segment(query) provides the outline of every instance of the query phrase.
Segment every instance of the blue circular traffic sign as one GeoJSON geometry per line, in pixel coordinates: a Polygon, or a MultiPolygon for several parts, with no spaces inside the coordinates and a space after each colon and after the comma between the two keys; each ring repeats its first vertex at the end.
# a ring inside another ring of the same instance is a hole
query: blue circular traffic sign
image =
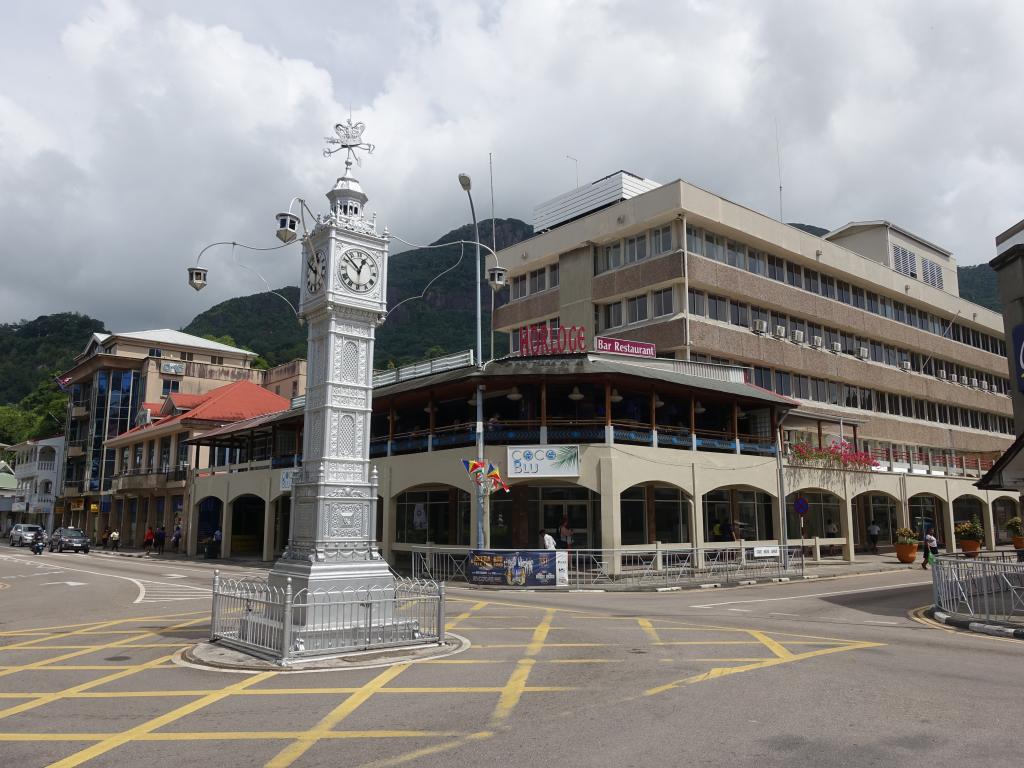
{"type": "Polygon", "coordinates": [[[794,502],[794,511],[801,516],[803,516],[807,513],[809,509],[809,505],[807,501],[804,497],[798,497],[794,502]]]}

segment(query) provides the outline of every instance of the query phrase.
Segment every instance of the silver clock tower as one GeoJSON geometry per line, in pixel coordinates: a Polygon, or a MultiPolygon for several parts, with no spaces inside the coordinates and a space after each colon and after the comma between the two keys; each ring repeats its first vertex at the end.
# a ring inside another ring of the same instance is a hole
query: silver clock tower
{"type": "Polygon", "coordinates": [[[345,172],[328,194],[330,212],[316,216],[314,227],[303,236],[299,315],[308,326],[308,369],[305,405],[302,468],[293,485],[291,520],[287,550],[271,571],[270,583],[282,588],[290,577],[293,590],[388,587],[395,583],[389,567],[379,554],[376,541],[377,477],[369,458],[370,427],[375,329],[383,322],[386,311],[386,286],[389,237],[377,232],[375,217],[366,218],[365,207],[368,198],[351,172],[356,149],[372,152],[374,147],[362,140],[364,124],[348,122],[334,126],[338,138],[330,137],[324,155],[346,150],[345,172]]]}

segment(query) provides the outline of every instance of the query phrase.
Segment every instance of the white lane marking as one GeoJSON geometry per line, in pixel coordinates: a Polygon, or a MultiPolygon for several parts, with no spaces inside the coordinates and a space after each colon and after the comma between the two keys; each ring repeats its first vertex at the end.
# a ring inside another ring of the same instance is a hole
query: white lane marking
{"type": "Polygon", "coordinates": [[[62,581],[60,582],[52,582],[42,583],[41,586],[52,585],[66,585],[70,587],[84,586],[88,584],[84,582],[68,581],[62,581]]]}
{"type": "Polygon", "coordinates": [[[779,616],[798,617],[799,615],[800,614],[774,612],[769,614],[770,615],[779,616]]]}
{"type": "MultiPolygon", "coordinates": [[[[138,590],[137,596],[133,603],[165,601],[169,599],[179,600],[207,598],[211,593],[211,589],[173,582],[169,584],[148,579],[137,579],[130,577],[67,566],[63,566],[63,570],[78,572],[128,581],[134,584],[138,590]],[[173,596],[160,594],[161,588],[174,590],[173,596]],[[147,598],[150,589],[157,593],[155,597],[147,598]]],[[[13,558],[23,562],[32,562],[21,557],[13,558]]]]}
{"type": "Polygon", "coordinates": [[[178,579],[187,578],[187,575],[177,574],[168,574],[160,574],[165,578],[178,579]]]}
{"type": "Polygon", "coordinates": [[[866,620],[862,623],[872,624],[887,625],[898,625],[900,622],[892,621],[870,620],[866,620]]]}
{"type": "Polygon", "coordinates": [[[731,611],[742,612],[751,612],[751,609],[731,608],[727,609],[731,611]]]}
{"type": "Polygon", "coordinates": [[[770,602],[830,596],[836,596],[895,589],[931,585],[933,581],[914,582],[907,584],[873,587],[849,590],[817,593],[780,597],[720,602],[708,604],[690,605],[689,608],[709,608],[729,605],[770,602]]]}

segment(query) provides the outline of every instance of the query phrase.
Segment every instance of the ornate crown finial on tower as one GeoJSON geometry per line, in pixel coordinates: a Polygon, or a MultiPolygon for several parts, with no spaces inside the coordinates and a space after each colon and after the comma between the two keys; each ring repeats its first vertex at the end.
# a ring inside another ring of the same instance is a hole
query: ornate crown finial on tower
{"type": "Polygon", "coordinates": [[[368,154],[372,154],[375,148],[373,144],[363,141],[362,136],[366,126],[363,122],[353,123],[350,116],[345,123],[338,123],[333,127],[338,137],[324,137],[329,147],[323,150],[323,156],[328,157],[343,149],[347,151],[345,166],[350,169],[353,159],[360,166],[361,162],[355,150],[365,150],[368,154]]]}

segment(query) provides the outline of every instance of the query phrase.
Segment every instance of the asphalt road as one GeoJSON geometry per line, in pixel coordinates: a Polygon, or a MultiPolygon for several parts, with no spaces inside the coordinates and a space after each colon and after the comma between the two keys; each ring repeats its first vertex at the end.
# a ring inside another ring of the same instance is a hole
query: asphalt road
{"type": "MultiPolygon", "coordinates": [[[[472,647],[452,657],[408,665],[311,673],[219,673],[180,665],[175,656],[208,632],[210,563],[50,553],[35,557],[26,550],[0,549],[0,753],[11,766],[178,766],[189,760],[213,766],[523,765],[592,766],[876,766],[1018,766],[1022,761],[1016,740],[1022,705],[1024,643],[948,630],[916,619],[907,613],[930,602],[929,573],[913,570],[807,582],[730,589],[663,593],[514,593],[451,588],[448,609],[450,631],[470,639],[472,647]]],[[[259,573],[259,569],[227,567],[232,573],[259,573]]]]}

